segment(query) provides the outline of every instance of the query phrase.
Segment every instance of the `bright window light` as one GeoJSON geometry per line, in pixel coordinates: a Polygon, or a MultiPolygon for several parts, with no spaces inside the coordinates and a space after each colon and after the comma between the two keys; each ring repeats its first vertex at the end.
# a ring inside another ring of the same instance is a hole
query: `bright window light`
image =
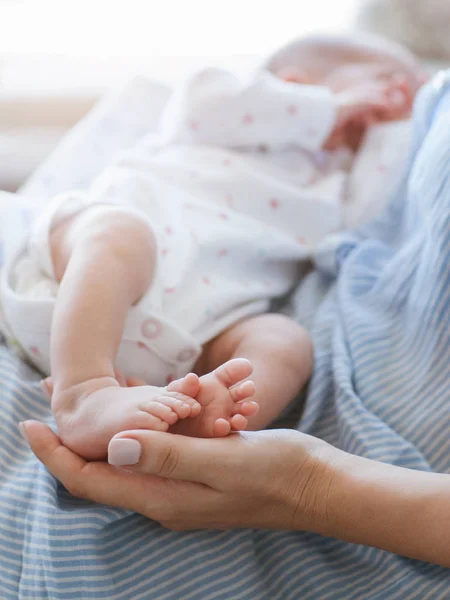
{"type": "Polygon", "coordinates": [[[143,60],[147,57],[190,56],[224,56],[252,54],[262,55],[296,35],[317,29],[336,30],[348,25],[357,0],[264,0],[227,0],[223,2],[210,0],[0,0],[0,54],[27,55],[59,55],[73,57],[111,58],[118,57],[143,60]]]}

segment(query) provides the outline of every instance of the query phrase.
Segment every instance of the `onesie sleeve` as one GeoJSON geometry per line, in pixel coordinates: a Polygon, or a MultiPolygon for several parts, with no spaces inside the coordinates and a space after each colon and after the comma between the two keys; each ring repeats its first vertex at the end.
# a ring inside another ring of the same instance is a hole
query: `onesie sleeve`
{"type": "Polygon", "coordinates": [[[333,128],[336,118],[337,109],[334,95],[326,87],[285,82],[268,72],[262,72],[247,84],[231,73],[220,69],[207,69],[193,76],[171,97],[161,119],[161,133],[167,143],[197,144],[214,145],[227,148],[237,148],[265,146],[272,148],[295,145],[303,149],[314,152],[320,150],[333,128]]]}

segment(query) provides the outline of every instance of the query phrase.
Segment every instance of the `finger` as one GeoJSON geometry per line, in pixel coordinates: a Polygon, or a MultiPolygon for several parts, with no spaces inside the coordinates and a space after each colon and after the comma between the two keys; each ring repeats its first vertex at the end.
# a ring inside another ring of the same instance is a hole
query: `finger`
{"type": "Polygon", "coordinates": [[[40,422],[30,420],[20,424],[20,429],[23,436],[28,442],[34,454],[43,462],[51,467],[62,458],[62,460],[66,459],[69,467],[78,470],[86,464],[86,461],[63,446],[58,437],[48,426],[40,422]]]}
{"type": "Polygon", "coordinates": [[[371,111],[365,115],[363,119],[361,119],[361,125],[365,128],[367,128],[372,125],[376,122],[376,116],[375,112],[371,111]]]}
{"type": "Polygon", "coordinates": [[[367,104],[361,114],[365,114],[374,110],[387,110],[392,104],[391,99],[386,95],[385,94],[375,97],[370,100],[368,100],[367,104]]]}
{"type": "Polygon", "coordinates": [[[363,126],[356,128],[350,132],[347,138],[347,144],[353,151],[357,151],[361,144],[363,140],[366,130],[367,129],[363,126]]]}
{"type": "Polygon", "coordinates": [[[32,451],[36,456],[48,469],[54,476],[62,482],[65,487],[78,497],[82,497],[85,491],[84,472],[89,463],[85,460],[62,445],[57,435],[46,425],[37,421],[27,421],[22,423],[20,428],[23,436],[28,442],[32,451]]]}
{"type": "Polygon", "coordinates": [[[407,103],[409,108],[411,108],[414,100],[415,95],[417,91],[420,86],[418,78],[414,77],[412,78],[407,76],[403,74],[398,74],[394,76],[394,78],[397,84],[405,96],[407,103]]]}
{"type": "Polygon", "coordinates": [[[221,478],[225,480],[231,471],[234,475],[235,470],[231,467],[241,461],[242,451],[236,452],[236,442],[229,438],[221,439],[203,439],[145,430],[135,430],[118,433],[110,442],[108,450],[108,461],[115,466],[135,465],[133,471],[161,476],[169,478],[198,482],[214,487],[221,478]],[[220,471],[216,466],[221,465],[220,471]]]}
{"type": "Polygon", "coordinates": [[[33,453],[64,486],[74,497],[88,498],[96,502],[129,509],[139,512],[143,512],[141,504],[145,501],[150,505],[148,497],[143,498],[143,485],[149,485],[154,492],[156,498],[161,479],[136,474],[132,477],[127,473],[121,471],[103,462],[88,462],[62,445],[59,439],[47,425],[36,421],[26,421],[23,425],[23,435],[27,440],[33,453]]]}
{"type": "Polygon", "coordinates": [[[403,90],[398,87],[388,93],[388,97],[390,106],[397,107],[405,107],[407,104],[407,99],[403,90]]]}

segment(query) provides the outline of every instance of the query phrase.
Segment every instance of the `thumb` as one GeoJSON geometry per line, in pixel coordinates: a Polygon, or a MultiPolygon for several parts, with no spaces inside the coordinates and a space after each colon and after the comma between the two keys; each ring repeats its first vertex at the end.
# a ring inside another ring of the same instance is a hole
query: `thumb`
{"type": "Polygon", "coordinates": [[[113,437],[109,444],[108,453],[108,463],[117,466],[128,466],[133,465],[132,470],[142,473],[151,474],[173,479],[179,479],[206,484],[214,487],[218,481],[226,479],[227,473],[232,473],[237,466],[243,448],[237,453],[236,442],[240,438],[240,434],[233,434],[226,438],[192,438],[185,436],[146,430],[134,430],[120,433],[113,437]]]}

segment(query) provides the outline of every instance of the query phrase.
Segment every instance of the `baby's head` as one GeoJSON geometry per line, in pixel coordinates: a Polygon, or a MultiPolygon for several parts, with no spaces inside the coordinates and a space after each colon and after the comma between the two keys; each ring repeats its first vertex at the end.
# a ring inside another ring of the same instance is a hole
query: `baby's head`
{"type": "Polygon", "coordinates": [[[325,85],[335,92],[340,92],[356,84],[374,80],[389,79],[398,76],[404,78],[412,94],[415,94],[425,79],[426,75],[415,57],[407,50],[401,46],[378,36],[361,33],[343,35],[311,35],[292,41],[275,52],[268,60],[265,67],[279,77],[300,83],[325,85]]]}

